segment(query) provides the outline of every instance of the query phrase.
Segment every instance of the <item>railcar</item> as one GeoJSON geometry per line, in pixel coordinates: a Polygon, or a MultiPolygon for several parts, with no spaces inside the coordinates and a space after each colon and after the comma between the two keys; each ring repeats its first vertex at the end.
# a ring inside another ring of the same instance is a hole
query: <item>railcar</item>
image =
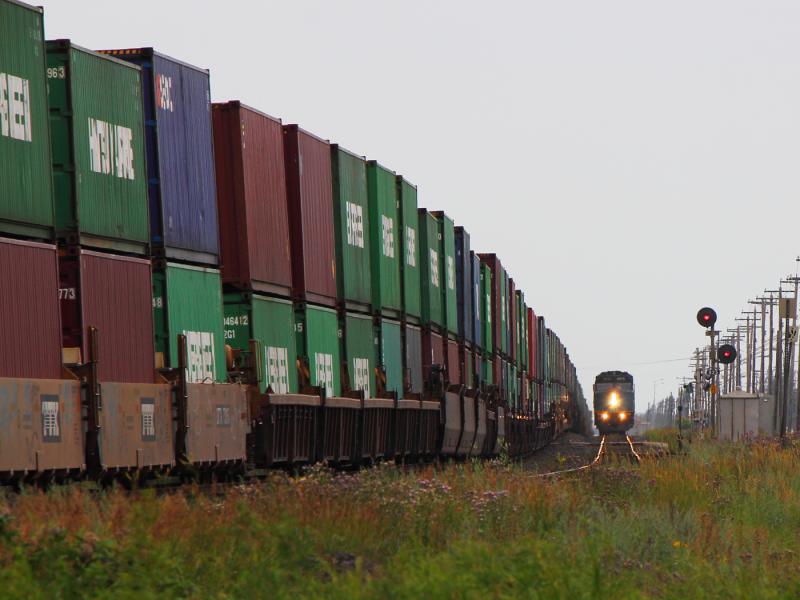
{"type": "Polygon", "coordinates": [[[635,401],[633,377],[629,373],[621,371],[605,371],[596,376],[594,387],[594,423],[601,435],[612,433],[624,433],[634,426],[635,401]]]}

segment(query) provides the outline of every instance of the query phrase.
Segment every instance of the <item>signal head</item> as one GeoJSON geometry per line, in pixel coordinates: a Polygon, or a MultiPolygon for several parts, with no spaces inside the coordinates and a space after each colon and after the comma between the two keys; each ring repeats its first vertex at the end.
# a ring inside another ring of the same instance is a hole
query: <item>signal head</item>
{"type": "Polygon", "coordinates": [[[697,314],[697,322],[702,326],[706,328],[712,328],[716,322],[717,318],[716,312],[712,308],[708,307],[704,307],[699,310],[697,314]]]}
{"type": "Polygon", "coordinates": [[[722,364],[729,364],[733,362],[736,358],[737,354],[736,350],[734,346],[729,344],[720,345],[717,351],[717,355],[718,361],[722,364]]]}

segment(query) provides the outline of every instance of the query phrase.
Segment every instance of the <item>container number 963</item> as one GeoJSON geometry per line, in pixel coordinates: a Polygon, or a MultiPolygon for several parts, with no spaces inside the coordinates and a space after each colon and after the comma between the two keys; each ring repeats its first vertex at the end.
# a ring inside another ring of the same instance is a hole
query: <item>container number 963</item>
{"type": "Polygon", "coordinates": [[[47,69],[47,77],[50,79],[65,79],[66,75],[66,70],[64,66],[58,67],[51,67],[47,69]]]}

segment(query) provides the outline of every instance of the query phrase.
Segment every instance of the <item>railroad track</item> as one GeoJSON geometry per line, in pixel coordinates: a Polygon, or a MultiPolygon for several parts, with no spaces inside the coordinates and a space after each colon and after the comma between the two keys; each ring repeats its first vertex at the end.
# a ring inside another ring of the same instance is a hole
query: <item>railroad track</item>
{"type": "Polygon", "coordinates": [[[635,443],[631,437],[627,435],[623,437],[619,435],[603,435],[600,439],[600,443],[597,453],[590,462],[582,466],[566,469],[534,474],[533,477],[548,477],[586,471],[600,466],[605,462],[606,464],[611,456],[617,457],[626,458],[637,464],[641,463],[642,457],[637,451],[635,447],[635,443]]]}

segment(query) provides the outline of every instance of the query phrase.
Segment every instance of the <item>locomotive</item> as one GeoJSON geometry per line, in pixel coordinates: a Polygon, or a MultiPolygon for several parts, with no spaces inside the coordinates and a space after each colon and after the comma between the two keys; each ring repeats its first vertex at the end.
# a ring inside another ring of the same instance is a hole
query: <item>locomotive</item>
{"type": "Polygon", "coordinates": [[[597,375],[594,385],[594,422],[601,435],[612,433],[624,433],[634,425],[635,405],[633,378],[629,373],[621,371],[606,371],[597,375]]]}

